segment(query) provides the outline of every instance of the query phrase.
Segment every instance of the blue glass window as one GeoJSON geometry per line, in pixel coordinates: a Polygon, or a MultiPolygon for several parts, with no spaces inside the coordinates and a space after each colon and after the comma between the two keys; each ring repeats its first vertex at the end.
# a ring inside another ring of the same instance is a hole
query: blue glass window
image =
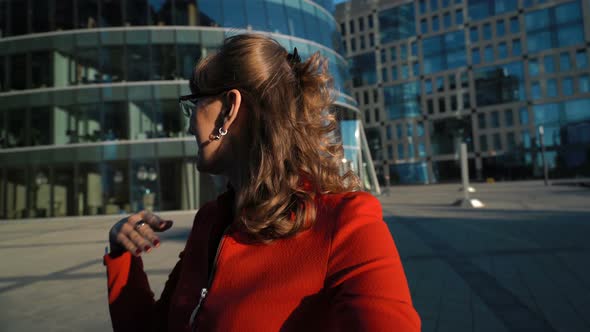
{"type": "Polygon", "coordinates": [[[398,80],[398,71],[396,66],[393,66],[392,69],[391,73],[392,81],[394,81],[398,80]]]}
{"type": "Polygon", "coordinates": [[[439,71],[460,67],[466,65],[465,46],[465,36],[463,31],[456,31],[428,38],[423,40],[422,47],[423,47],[422,52],[424,60],[424,74],[428,74],[439,71]]]}
{"type": "Polygon", "coordinates": [[[428,26],[427,19],[423,18],[425,19],[421,19],[420,22],[421,32],[424,34],[428,32],[428,26]]]}
{"type": "Polygon", "coordinates": [[[416,134],[419,138],[420,137],[424,136],[424,124],[422,122],[418,122],[416,128],[416,134]]]}
{"type": "Polygon", "coordinates": [[[393,41],[410,37],[416,35],[416,31],[414,13],[414,4],[412,3],[402,5],[379,12],[379,18],[380,34],[381,44],[385,44],[393,41]]]}
{"type": "Polygon", "coordinates": [[[419,157],[425,157],[426,155],[425,148],[425,144],[421,142],[418,145],[418,153],[419,157]]]}
{"type": "Polygon", "coordinates": [[[578,50],[576,53],[576,67],[579,69],[584,69],[588,67],[588,58],[586,50],[582,49],[583,50],[578,50]]]}
{"type": "Polygon", "coordinates": [[[381,48],[380,53],[381,64],[385,64],[387,61],[387,51],[386,49],[382,49],[381,48]]]}
{"type": "Polygon", "coordinates": [[[485,47],[484,54],[484,61],[487,62],[493,62],[494,58],[494,54],[492,46],[489,45],[485,47]]]}
{"type": "MultiPolygon", "coordinates": [[[[289,35],[289,28],[287,22],[288,22],[284,3],[280,0],[267,0],[266,3],[266,11],[268,23],[271,32],[276,32],[289,35]]],[[[239,12],[238,15],[243,15],[243,12],[239,12]]],[[[230,12],[235,10],[233,8],[230,12]]]]}
{"type": "Polygon", "coordinates": [[[482,135],[479,137],[480,145],[480,151],[487,152],[489,148],[488,147],[487,137],[486,135],[482,135]]]}
{"type": "Polygon", "coordinates": [[[359,27],[359,31],[364,31],[364,17],[359,17],[358,22],[359,27]]]}
{"type": "Polygon", "coordinates": [[[471,27],[470,30],[470,40],[472,43],[476,43],[478,41],[479,37],[479,32],[477,27],[471,27]]]}
{"type": "Polygon", "coordinates": [[[512,42],[512,56],[518,56],[520,55],[522,51],[521,48],[521,44],[520,39],[514,39],[512,42]]]}
{"type": "Polygon", "coordinates": [[[552,48],[557,48],[564,47],[584,42],[583,22],[581,16],[582,11],[579,1],[575,1],[556,6],[536,11],[526,14],[525,20],[527,33],[527,47],[529,52],[537,52],[552,48]]]}
{"type": "Polygon", "coordinates": [[[590,75],[584,75],[579,77],[579,87],[580,93],[586,93],[590,92],[590,75]]]}
{"type": "Polygon", "coordinates": [[[405,159],[404,152],[404,145],[401,143],[400,143],[397,145],[398,159],[405,159]]]}
{"type": "Polygon", "coordinates": [[[493,111],[490,115],[490,127],[493,128],[499,128],[500,124],[499,117],[499,112],[497,111],[493,111]]]}
{"type": "Polygon", "coordinates": [[[481,129],[485,129],[486,127],[486,114],[484,113],[479,113],[478,116],[478,128],[481,129]]]}
{"type": "Polygon", "coordinates": [[[406,135],[409,136],[413,136],[413,125],[410,121],[410,123],[407,123],[406,130],[406,135]]]}
{"type": "Polygon", "coordinates": [[[450,13],[446,12],[448,13],[444,13],[443,17],[444,27],[445,29],[449,29],[452,25],[451,17],[450,13]]]}
{"type": "Polygon", "coordinates": [[[496,0],[492,1],[488,0],[468,0],[468,9],[469,15],[472,20],[479,20],[511,11],[517,11],[518,1],[512,0],[496,0]]]}
{"type": "Polygon", "coordinates": [[[428,80],[425,80],[425,93],[427,94],[431,94],[432,92],[432,81],[430,79],[426,79],[428,80]]]}
{"type": "Polygon", "coordinates": [[[529,61],[529,74],[532,76],[538,76],[539,74],[539,68],[538,63],[536,59],[532,59],[530,60],[529,61]]]}
{"type": "Polygon", "coordinates": [[[418,62],[417,62],[412,65],[413,69],[412,67],[413,72],[413,76],[418,77],[420,75],[419,64],[418,62]]]}
{"type": "Polygon", "coordinates": [[[502,42],[498,44],[498,57],[501,59],[503,59],[507,57],[507,47],[505,42],[502,42]]]}
{"type": "Polygon", "coordinates": [[[420,14],[425,14],[427,11],[426,0],[420,0],[419,2],[420,14]]]}
{"type": "Polygon", "coordinates": [[[521,62],[514,62],[507,64],[490,66],[478,69],[474,71],[474,76],[476,96],[476,102],[478,106],[482,106],[498,104],[515,101],[525,100],[524,83],[524,74],[523,67],[521,62]]]}
{"type": "Polygon", "coordinates": [[[544,70],[545,74],[550,73],[554,73],[555,71],[555,64],[553,56],[549,55],[548,55],[544,57],[544,70]]]}
{"type": "Polygon", "coordinates": [[[491,40],[492,36],[492,33],[491,24],[487,23],[483,25],[483,39],[486,40],[491,40]]]}
{"type": "Polygon", "coordinates": [[[563,95],[568,96],[573,95],[574,91],[573,90],[573,82],[572,78],[564,78],[562,81],[562,91],[563,95]]]}
{"type": "Polygon", "coordinates": [[[565,117],[564,121],[571,122],[577,122],[581,121],[590,120],[590,112],[587,111],[590,109],[590,99],[579,99],[567,101],[563,103],[565,117]]]}
{"type": "Polygon", "coordinates": [[[472,62],[475,66],[475,64],[479,64],[481,61],[480,55],[479,48],[474,48],[472,51],[472,62]]]}
{"type": "Polygon", "coordinates": [[[419,57],[418,56],[417,42],[412,42],[411,45],[411,56],[419,57]]]}
{"type": "Polygon", "coordinates": [[[414,146],[414,144],[409,142],[408,145],[408,158],[412,159],[413,158],[415,157],[414,146]]]}
{"type": "Polygon", "coordinates": [[[387,82],[388,80],[388,69],[386,68],[382,68],[382,80],[383,82],[387,82]]]}
{"type": "Polygon", "coordinates": [[[401,69],[402,71],[402,76],[401,74],[402,79],[408,79],[409,77],[409,67],[406,65],[402,65],[401,69]]]}
{"type": "Polygon", "coordinates": [[[430,0],[430,9],[431,11],[435,11],[438,10],[438,0],[430,0]]]}
{"type": "Polygon", "coordinates": [[[519,32],[520,28],[520,23],[518,17],[511,17],[510,20],[510,32],[513,34],[515,34],[519,32]]]}
{"type": "Polygon", "coordinates": [[[527,130],[528,131],[524,131],[521,133],[521,137],[522,143],[524,148],[531,148],[531,140],[529,131],[527,130]]]}
{"type": "Polygon", "coordinates": [[[496,37],[501,37],[505,35],[505,25],[504,20],[498,20],[496,24],[496,37]]]}
{"type": "Polygon", "coordinates": [[[514,115],[512,110],[508,109],[509,110],[506,110],[504,114],[505,116],[505,126],[508,127],[512,127],[514,124],[514,115]]]}
{"type": "Polygon", "coordinates": [[[555,79],[548,79],[547,81],[546,92],[548,97],[557,97],[558,92],[557,83],[555,79]]]}
{"type": "Polygon", "coordinates": [[[565,52],[567,53],[561,53],[560,56],[560,71],[563,72],[569,71],[571,69],[571,65],[570,60],[569,53],[565,52]]]}
{"type": "Polygon", "coordinates": [[[435,32],[439,30],[440,28],[439,24],[439,20],[438,16],[434,16],[433,18],[432,16],[432,30],[435,32]]]}
{"type": "Polygon", "coordinates": [[[449,7],[449,6],[451,2],[451,0],[442,0],[442,7],[445,8],[449,7]]]}
{"type": "Polygon", "coordinates": [[[407,60],[408,56],[407,51],[407,46],[405,44],[401,44],[400,47],[400,59],[403,60],[407,60]]]}
{"type": "Polygon", "coordinates": [[[395,46],[390,48],[390,58],[392,62],[395,62],[397,59],[397,49],[395,46]]]}
{"type": "Polygon", "coordinates": [[[373,28],[374,24],[373,21],[373,17],[374,16],[370,15],[368,17],[368,26],[369,28],[373,28]]]}
{"type": "Polygon", "coordinates": [[[354,87],[375,84],[377,80],[376,69],[376,62],[374,53],[366,53],[368,54],[363,54],[352,57],[350,61],[351,74],[354,87]]]}
{"type": "Polygon", "coordinates": [[[444,89],[444,82],[443,77],[437,77],[436,82],[437,90],[438,92],[442,92],[444,89]]]}
{"type": "MultiPolygon", "coordinates": [[[[384,99],[385,111],[387,112],[389,120],[400,119],[398,118],[415,117],[420,116],[421,113],[420,108],[420,86],[419,82],[410,82],[387,87],[384,88],[384,99]]],[[[401,130],[401,125],[398,130],[398,134],[401,130]]]]}
{"type": "Polygon", "coordinates": [[[461,9],[457,9],[459,10],[456,10],[455,15],[456,24],[458,25],[462,25],[464,22],[464,18],[463,11],[461,9]]]}
{"type": "Polygon", "coordinates": [[[529,116],[527,108],[521,108],[519,111],[519,121],[522,126],[527,125],[529,122],[529,116]]]}
{"type": "Polygon", "coordinates": [[[398,123],[397,125],[396,123],[396,136],[398,140],[401,139],[402,139],[403,134],[402,129],[402,125],[398,123]]]}
{"type": "Polygon", "coordinates": [[[531,85],[531,98],[534,100],[540,99],[541,97],[541,87],[540,82],[536,81],[538,82],[533,82],[531,85]]]}
{"type": "Polygon", "coordinates": [[[501,138],[500,134],[497,133],[492,135],[493,139],[494,149],[497,150],[502,150],[502,145],[501,138]]]}

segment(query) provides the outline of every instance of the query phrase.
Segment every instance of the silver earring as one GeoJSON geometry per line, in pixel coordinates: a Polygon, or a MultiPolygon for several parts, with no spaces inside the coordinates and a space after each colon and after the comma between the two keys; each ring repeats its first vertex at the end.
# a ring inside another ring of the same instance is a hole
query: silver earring
{"type": "Polygon", "coordinates": [[[220,140],[223,136],[227,135],[228,131],[225,129],[221,127],[220,127],[218,131],[220,133],[216,135],[212,134],[210,135],[210,139],[213,140],[220,140]]]}

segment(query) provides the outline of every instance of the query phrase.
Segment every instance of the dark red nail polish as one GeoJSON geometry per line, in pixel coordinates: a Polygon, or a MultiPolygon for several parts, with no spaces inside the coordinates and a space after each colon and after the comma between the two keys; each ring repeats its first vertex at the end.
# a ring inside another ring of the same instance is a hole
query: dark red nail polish
{"type": "Polygon", "coordinates": [[[153,245],[156,247],[158,247],[160,243],[161,242],[157,239],[156,238],[153,242],[153,245]]]}
{"type": "Polygon", "coordinates": [[[144,251],[149,252],[151,251],[151,247],[147,245],[144,247],[144,251]]]}
{"type": "Polygon", "coordinates": [[[142,251],[140,250],[142,249],[136,249],[135,253],[136,255],[140,255],[142,251]]]}

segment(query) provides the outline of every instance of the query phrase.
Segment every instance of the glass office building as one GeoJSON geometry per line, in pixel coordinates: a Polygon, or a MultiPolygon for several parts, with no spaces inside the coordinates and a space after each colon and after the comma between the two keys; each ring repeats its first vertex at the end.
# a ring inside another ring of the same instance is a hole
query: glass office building
{"type": "Polygon", "coordinates": [[[545,146],[550,178],[590,177],[590,2],[586,0],[380,0],[364,1],[354,0],[336,6],[336,17],[342,33],[342,46],[352,68],[352,92],[359,104],[366,130],[366,134],[380,183],[430,183],[460,180],[458,146],[463,142],[467,144],[469,153],[470,177],[481,180],[491,178],[502,180],[537,178],[543,175],[541,143],[545,146]],[[541,125],[545,135],[538,134],[541,125]]]}
{"type": "Polygon", "coordinates": [[[331,13],[333,1],[283,0],[246,1],[240,0],[0,0],[0,219],[71,216],[128,213],[145,208],[160,211],[195,209],[203,202],[216,196],[219,185],[210,177],[195,171],[196,143],[187,133],[187,123],[178,108],[178,96],[189,93],[188,80],[197,61],[219,47],[226,36],[247,31],[269,34],[291,51],[295,46],[304,58],[317,51],[328,57],[337,90],[336,107],[346,155],[342,166],[359,172],[367,188],[375,189],[376,180],[367,148],[356,102],[344,89],[348,76],[347,61],[338,52],[341,42],[337,24],[331,13]]]}

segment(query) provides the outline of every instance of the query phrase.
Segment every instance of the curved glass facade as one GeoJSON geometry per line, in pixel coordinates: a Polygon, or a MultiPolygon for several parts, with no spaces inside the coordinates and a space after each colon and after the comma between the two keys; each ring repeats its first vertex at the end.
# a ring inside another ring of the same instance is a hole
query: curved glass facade
{"type": "Polygon", "coordinates": [[[351,168],[360,174],[368,188],[374,188],[372,164],[359,134],[360,120],[355,100],[347,95],[348,63],[337,51],[340,36],[330,11],[331,1],[318,2],[299,0],[238,1],[134,0],[117,1],[103,0],[60,0],[40,1],[0,0],[0,180],[0,219],[128,213],[146,208],[159,211],[193,209],[217,194],[218,185],[213,178],[197,173],[195,167],[196,145],[186,132],[187,124],[178,107],[178,96],[188,93],[188,79],[197,61],[219,47],[227,35],[250,31],[269,34],[290,51],[296,46],[303,59],[316,51],[328,58],[337,93],[336,106],[347,159],[342,168],[351,168]]]}

